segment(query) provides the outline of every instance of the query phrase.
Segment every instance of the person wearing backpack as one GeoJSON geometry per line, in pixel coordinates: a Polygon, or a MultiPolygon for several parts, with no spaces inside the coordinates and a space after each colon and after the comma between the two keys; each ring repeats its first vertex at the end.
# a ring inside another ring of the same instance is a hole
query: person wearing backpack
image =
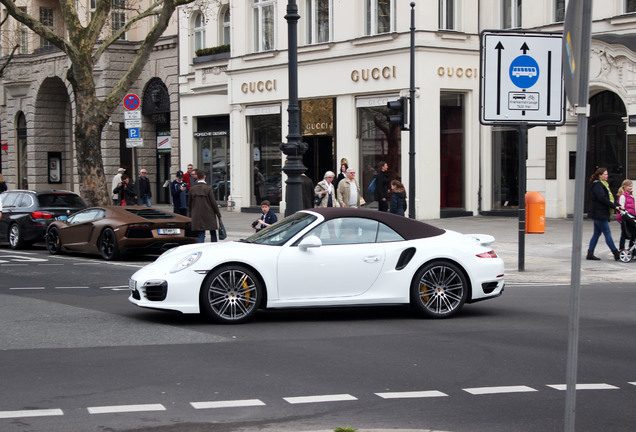
{"type": "Polygon", "coordinates": [[[373,194],[375,199],[378,203],[378,210],[380,211],[387,212],[389,209],[389,202],[390,182],[389,178],[387,174],[388,169],[388,165],[386,161],[381,161],[378,165],[378,171],[375,177],[375,189],[373,194]]]}

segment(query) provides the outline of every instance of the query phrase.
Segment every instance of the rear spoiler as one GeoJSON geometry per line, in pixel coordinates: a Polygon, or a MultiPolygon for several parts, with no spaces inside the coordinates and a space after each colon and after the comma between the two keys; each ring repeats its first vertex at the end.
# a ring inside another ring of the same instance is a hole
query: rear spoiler
{"type": "Polygon", "coordinates": [[[495,240],[494,236],[485,234],[464,234],[468,237],[471,238],[481,245],[485,247],[487,247],[491,245],[495,240]]]}

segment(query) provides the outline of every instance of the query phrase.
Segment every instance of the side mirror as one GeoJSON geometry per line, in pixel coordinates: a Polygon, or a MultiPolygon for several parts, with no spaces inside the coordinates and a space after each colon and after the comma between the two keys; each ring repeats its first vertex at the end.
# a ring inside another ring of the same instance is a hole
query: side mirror
{"type": "Polygon", "coordinates": [[[308,248],[312,248],[321,247],[322,245],[320,238],[314,235],[312,235],[305,238],[300,242],[298,246],[300,251],[306,252],[308,248]]]}

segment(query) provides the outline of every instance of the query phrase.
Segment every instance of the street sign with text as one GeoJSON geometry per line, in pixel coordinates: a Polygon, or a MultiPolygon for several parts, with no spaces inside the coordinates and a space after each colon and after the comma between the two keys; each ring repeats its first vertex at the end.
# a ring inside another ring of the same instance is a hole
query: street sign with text
{"type": "Polygon", "coordinates": [[[529,32],[484,31],[481,36],[480,122],[484,124],[502,124],[525,123],[535,125],[559,125],[565,122],[561,54],[562,50],[561,43],[562,39],[561,34],[529,32]]]}

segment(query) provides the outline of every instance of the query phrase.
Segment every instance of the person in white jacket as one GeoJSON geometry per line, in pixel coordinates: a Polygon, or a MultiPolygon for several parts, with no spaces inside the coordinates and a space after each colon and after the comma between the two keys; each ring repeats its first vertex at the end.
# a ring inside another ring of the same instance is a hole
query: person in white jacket
{"type": "Polygon", "coordinates": [[[338,207],[340,206],[337,199],[337,192],[333,182],[335,175],[333,171],[327,171],[324,176],[324,179],[319,182],[314,189],[314,192],[317,203],[316,204],[317,207],[338,207]]]}

